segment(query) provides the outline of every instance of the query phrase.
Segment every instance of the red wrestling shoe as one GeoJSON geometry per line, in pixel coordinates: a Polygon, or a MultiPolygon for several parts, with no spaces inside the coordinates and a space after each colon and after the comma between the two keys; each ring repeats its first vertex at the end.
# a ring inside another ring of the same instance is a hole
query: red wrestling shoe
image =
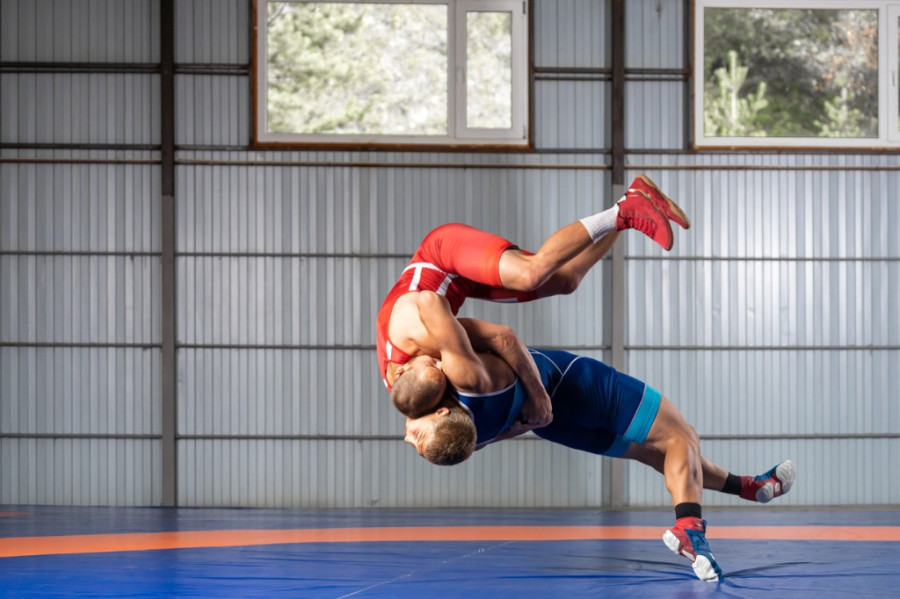
{"type": "Polygon", "coordinates": [[[720,580],[725,576],[711,552],[708,543],[705,538],[706,521],[693,517],[685,517],[676,520],[676,525],[664,533],[662,540],[671,551],[690,560],[694,571],[700,580],[708,582],[715,582],[720,580]]]}
{"type": "Polygon", "coordinates": [[[755,477],[747,476],[741,476],[741,490],[740,495],[743,499],[765,503],[788,492],[796,479],[797,470],[794,464],[788,459],[764,473],[755,477]]]}
{"type": "Polygon", "coordinates": [[[668,219],[655,205],[648,194],[642,190],[628,189],[625,198],[618,203],[619,211],[616,221],[616,230],[635,229],[645,234],[655,241],[667,251],[671,249],[673,242],[673,233],[668,219]]]}
{"type": "Polygon", "coordinates": [[[692,226],[690,220],[686,215],[681,208],[658,188],[655,183],[643,174],[639,174],[632,183],[628,191],[638,190],[646,193],[657,208],[670,220],[674,222],[684,229],[688,229],[692,226]]]}

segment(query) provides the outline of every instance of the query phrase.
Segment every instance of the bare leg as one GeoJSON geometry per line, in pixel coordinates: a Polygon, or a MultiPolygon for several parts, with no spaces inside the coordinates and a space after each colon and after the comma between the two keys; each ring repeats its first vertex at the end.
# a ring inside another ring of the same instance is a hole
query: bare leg
{"type": "Polygon", "coordinates": [[[535,291],[540,298],[556,295],[569,294],[576,290],[589,270],[607,254],[618,238],[620,232],[616,231],[608,234],[563,265],[546,283],[535,291]]]}
{"type": "MultiPolygon", "coordinates": [[[[621,457],[638,461],[664,474],[665,456],[662,451],[633,443],[621,457]]],[[[717,464],[701,456],[701,466],[704,489],[716,491],[721,491],[724,487],[728,472],[717,464]]]]}
{"type": "MultiPolygon", "coordinates": [[[[659,469],[660,461],[668,490],[675,505],[685,502],[701,503],[704,480],[703,462],[700,452],[698,435],[673,404],[663,396],[656,418],[644,443],[650,457],[652,466],[659,469]],[[662,455],[653,456],[652,451],[662,455]]],[[[709,472],[712,477],[722,476],[721,482],[724,486],[724,472],[709,472]]],[[[630,447],[623,457],[629,457],[630,447]]]]}
{"type": "Polygon", "coordinates": [[[673,241],[671,227],[667,218],[677,218],[681,224],[689,226],[689,222],[679,208],[673,203],[648,179],[643,177],[635,180],[641,189],[629,189],[624,198],[611,208],[569,224],[553,233],[535,254],[514,250],[505,251],[501,256],[499,266],[499,278],[503,288],[515,291],[536,291],[546,285],[554,275],[574,260],[569,272],[564,274],[540,293],[541,297],[556,294],[575,287],[584,275],[608,250],[609,246],[597,248],[595,244],[603,243],[608,235],[624,229],[634,228],[649,236],[667,251],[671,249],[673,241]]]}
{"type": "Polygon", "coordinates": [[[499,264],[499,273],[503,288],[519,291],[531,291],[540,287],[565,264],[593,245],[591,238],[586,228],[578,221],[562,228],[549,237],[535,254],[531,255],[518,250],[510,250],[502,253],[499,264]]]}

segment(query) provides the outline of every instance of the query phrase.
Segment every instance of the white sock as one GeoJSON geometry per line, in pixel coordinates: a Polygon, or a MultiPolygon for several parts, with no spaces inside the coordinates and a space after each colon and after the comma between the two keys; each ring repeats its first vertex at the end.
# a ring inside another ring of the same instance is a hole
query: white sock
{"type": "Polygon", "coordinates": [[[618,203],[612,207],[602,212],[586,217],[579,219],[588,232],[593,242],[595,243],[604,236],[616,230],[616,222],[619,211],[618,203]]]}

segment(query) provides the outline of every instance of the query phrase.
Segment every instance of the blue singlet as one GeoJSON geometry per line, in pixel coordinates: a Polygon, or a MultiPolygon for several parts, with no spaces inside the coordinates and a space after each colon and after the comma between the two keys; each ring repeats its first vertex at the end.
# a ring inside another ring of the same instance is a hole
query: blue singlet
{"type": "MultiPolygon", "coordinates": [[[[529,349],[540,374],[543,385],[551,397],[554,418],[550,426],[532,431],[538,436],[572,448],[614,457],[622,454],[631,442],[641,443],[645,440],[659,408],[661,397],[659,392],[637,379],[622,373],[595,359],[557,350],[529,349]]],[[[488,394],[458,394],[459,401],[470,412],[476,425],[478,446],[485,444],[510,427],[518,417],[526,395],[518,379],[514,384],[500,391],[488,394]]]]}

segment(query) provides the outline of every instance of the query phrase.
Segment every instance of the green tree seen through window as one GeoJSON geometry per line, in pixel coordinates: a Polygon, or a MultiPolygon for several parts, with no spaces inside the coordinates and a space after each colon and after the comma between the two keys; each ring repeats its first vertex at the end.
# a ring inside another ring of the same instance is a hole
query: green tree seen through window
{"type": "Polygon", "coordinates": [[[704,12],[704,135],[711,136],[824,137],[878,137],[878,11],[871,9],[847,10],[735,8],[706,8],[704,12]]]}

